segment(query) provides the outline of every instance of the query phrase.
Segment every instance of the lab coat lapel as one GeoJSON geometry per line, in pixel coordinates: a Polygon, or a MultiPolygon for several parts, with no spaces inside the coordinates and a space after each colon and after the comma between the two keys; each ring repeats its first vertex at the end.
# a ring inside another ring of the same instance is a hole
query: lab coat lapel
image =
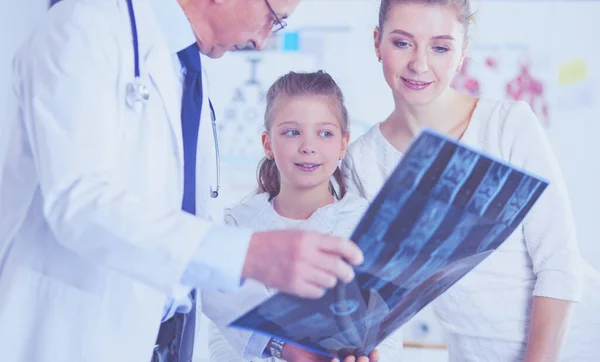
{"type": "Polygon", "coordinates": [[[216,189],[216,162],[215,147],[213,135],[212,120],[208,94],[209,92],[206,72],[203,70],[202,78],[203,84],[203,95],[198,142],[196,162],[197,198],[197,215],[205,217],[209,215],[209,196],[211,187],[216,189]]]}
{"type": "Polygon", "coordinates": [[[177,158],[182,170],[183,168],[183,146],[181,122],[181,100],[179,96],[178,85],[170,53],[167,48],[154,47],[149,52],[145,61],[150,80],[155,88],[155,92],[159,95],[165,109],[171,128],[177,152],[177,158]]]}

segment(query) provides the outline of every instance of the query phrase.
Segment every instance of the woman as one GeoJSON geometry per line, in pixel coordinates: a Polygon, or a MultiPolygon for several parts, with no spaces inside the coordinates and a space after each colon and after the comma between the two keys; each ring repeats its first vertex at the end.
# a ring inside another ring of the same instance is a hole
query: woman
{"type": "Polygon", "coordinates": [[[373,199],[417,133],[425,126],[460,140],[464,143],[549,180],[550,184],[521,225],[495,252],[434,302],[433,307],[442,324],[448,330],[451,361],[559,361],[561,345],[566,344],[560,361],[597,361],[600,320],[598,315],[600,282],[591,272],[582,273],[574,223],[564,182],[557,162],[541,126],[526,103],[474,98],[460,93],[450,87],[454,74],[459,71],[466,54],[471,10],[469,0],[382,0],[379,17],[379,24],[374,33],[376,53],[382,65],[385,78],[393,93],[395,108],[388,118],[374,127],[350,146],[343,167],[349,189],[357,190],[364,198],[373,199]],[[586,288],[585,302],[578,304],[572,323],[571,334],[566,334],[573,303],[581,301],[584,284],[586,288]]]}

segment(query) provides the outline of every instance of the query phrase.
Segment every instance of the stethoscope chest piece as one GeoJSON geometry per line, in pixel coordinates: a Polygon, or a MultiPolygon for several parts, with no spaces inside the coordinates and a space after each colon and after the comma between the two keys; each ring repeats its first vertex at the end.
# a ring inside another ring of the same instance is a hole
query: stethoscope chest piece
{"type": "Polygon", "coordinates": [[[126,87],[126,102],[128,106],[140,112],[144,104],[149,98],[149,90],[147,86],[143,83],[139,77],[135,77],[133,81],[128,83],[126,87]]]}

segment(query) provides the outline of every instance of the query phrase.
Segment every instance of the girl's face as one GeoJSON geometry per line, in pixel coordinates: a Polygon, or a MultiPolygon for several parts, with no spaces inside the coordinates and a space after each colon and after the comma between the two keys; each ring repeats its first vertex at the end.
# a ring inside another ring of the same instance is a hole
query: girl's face
{"type": "Polygon", "coordinates": [[[376,29],[374,34],[376,52],[382,63],[385,78],[394,93],[395,99],[403,101],[410,105],[421,105],[428,104],[448,89],[455,74],[460,67],[466,51],[466,46],[464,38],[464,26],[458,21],[456,9],[446,6],[432,6],[408,3],[404,4],[400,3],[392,6],[382,29],[376,29]]]}
{"type": "Polygon", "coordinates": [[[345,154],[349,139],[349,135],[342,127],[339,108],[334,98],[325,96],[298,96],[288,97],[284,96],[276,99],[272,114],[270,130],[262,133],[262,141],[266,157],[274,159],[280,174],[281,186],[282,191],[286,186],[292,189],[302,190],[321,186],[328,187],[330,178],[338,166],[338,162],[345,154]]]}

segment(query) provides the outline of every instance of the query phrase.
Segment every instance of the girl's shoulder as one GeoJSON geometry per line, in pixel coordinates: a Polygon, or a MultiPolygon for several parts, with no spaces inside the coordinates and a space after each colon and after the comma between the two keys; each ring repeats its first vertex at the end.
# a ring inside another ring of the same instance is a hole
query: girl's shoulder
{"type": "Polygon", "coordinates": [[[350,213],[363,212],[368,208],[368,201],[364,198],[360,196],[353,192],[346,192],[343,198],[332,203],[328,205],[322,207],[315,212],[315,214],[326,215],[334,219],[346,214],[350,213]]]}
{"type": "Polygon", "coordinates": [[[312,219],[318,219],[329,226],[328,228],[332,234],[345,237],[349,237],[351,233],[354,229],[368,208],[369,204],[367,200],[349,191],[342,199],[335,202],[320,209],[313,215],[312,219]]]}
{"type": "Polygon", "coordinates": [[[272,207],[270,202],[268,193],[260,193],[256,194],[253,194],[245,198],[233,207],[225,208],[224,212],[225,222],[228,224],[243,227],[248,227],[260,220],[261,215],[265,215],[265,212],[269,211],[272,207]]]}
{"type": "Polygon", "coordinates": [[[338,206],[338,211],[342,213],[349,212],[353,212],[360,211],[364,212],[368,208],[369,204],[368,200],[353,192],[347,192],[343,198],[337,202],[338,206]]]}

